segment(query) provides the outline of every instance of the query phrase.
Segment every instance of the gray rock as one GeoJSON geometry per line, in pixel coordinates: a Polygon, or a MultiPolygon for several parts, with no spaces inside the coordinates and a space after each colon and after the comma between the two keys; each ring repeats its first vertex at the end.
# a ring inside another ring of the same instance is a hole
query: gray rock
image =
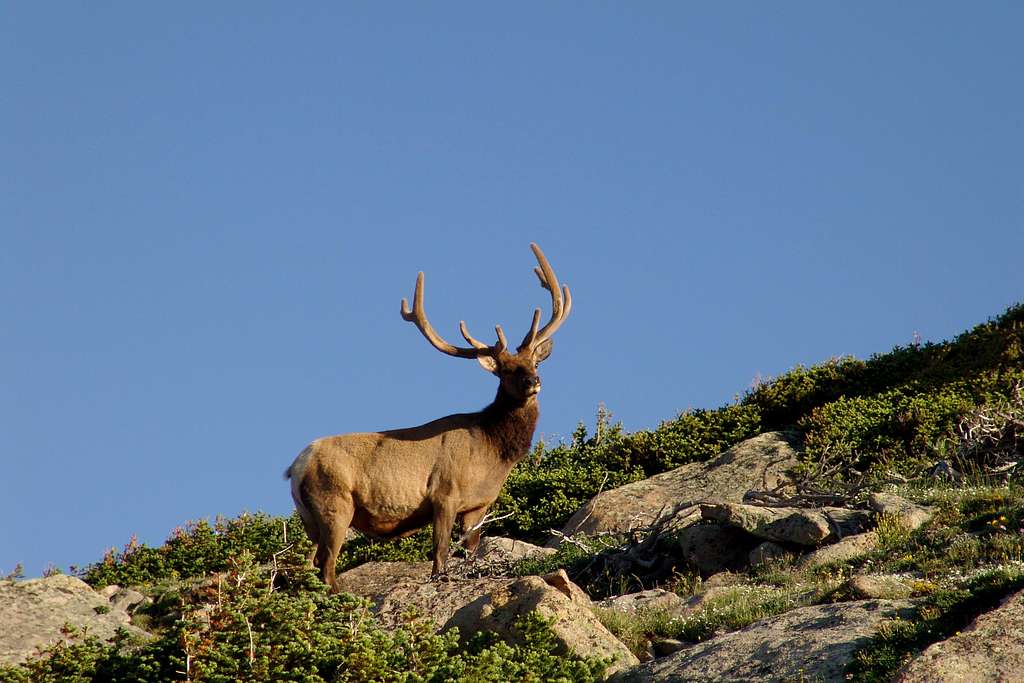
{"type": "Polygon", "coordinates": [[[542,577],[546,584],[559,591],[573,602],[588,607],[592,606],[592,602],[585,591],[569,579],[567,574],[564,569],[560,568],[559,569],[542,577]]]}
{"type": "Polygon", "coordinates": [[[615,683],[627,683],[711,681],[750,682],[797,680],[819,681],[823,683],[838,683],[844,680],[844,668],[851,660],[854,650],[869,640],[882,622],[896,617],[909,618],[913,611],[910,602],[872,600],[805,607],[756,622],[745,628],[687,647],[669,656],[636,666],[612,678],[615,683]]]}
{"type": "Polygon", "coordinates": [[[679,651],[689,646],[686,642],[675,639],[668,638],[656,639],[650,644],[655,657],[663,657],[679,651]]]}
{"type": "Polygon", "coordinates": [[[772,541],[765,541],[752,550],[748,555],[748,561],[751,566],[757,566],[781,560],[790,556],[792,554],[786,548],[772,541]]]}
{"type": "Polygon", "coordinates": [[[702,504],[700,508],[704,519],[716,521],[740,528],[761,539],[808,546],[814,546],[824,542],[833,542],[845,536],[862,531],[871,522],[871,515],[865,511],[842,508],[806,508],[765,507],[734,503],[702,504]]]}
{"type": "Polygon", "coordinates": [[[863,574],[852,577],[845,586],[852,596],[861,599],[900,599],[909,598],[914,591],[901,577],[890,575],[883,575],[863,574]]]}
{"type": "Polygon", "coordinates": [[[130,624],[130,617],[123,604],[113,604],[78,578],[58,574],[49,577],[25,580],[0,580],[0,664],[14,664],[35,653],[39,649],[68,638],[60,632],[66,622],[79,629],[87,629],[89,634],[104,639],[112,638],[119,627],[135,635],[147,638],[148,633],[130,624]]]}
{"type": "Polygon", "coordinates": [[[898,680],[904,683],[936,683],[948,681],[981,682],[998,681],[1007,683],[1024,681],[1024,590],[1013,595],[998,608],[976,618],[970,627],[946,640],[931,645],[905,667],[898,680]]]}
{"type": "Polygon", "coordinates": [[[749,489],[767,490],[786,486],[791,483],[786,471],[798,463],[794,436],[773,431],[742,442],[708,462],[688,464],[650,478],[601,493],[591,500],[570,519],[563,529],[564,534],[608,532],[623,533],[635,528],[650,525],[663,512],[677,507],[683,510],[688,502],[694,505],[700,500],[732,501],[739,502],[749,489]]]}
{"type": "Polygon", "coordinates": [[[514,539],[502,537],[483,537],[477,552],[477,558],[482,561],[487,562],[508,563],[515,562],[528,558],[553,554],[555,549],[542,547],[514,539]]]}
{"type": "Polygon", "coordinates": [[[112,609],[126,612],[133,615],[138,608],[153,603],[152,599],[145,595],[132,589],[118,587],[117,591],[110,595],[109,599],[112,609]]]}
{"type": "Polygon", "coordinates": [[[538,577],[525,577],[497,587],[478,597],[461,608],[443,625],[442,631],[456,626],[462,634],[471,634],[481,630],[494,631],[513,643],[519,643],[519,635],[514,628],[515,622],[523,615],[533,612],[554,620],[551,627],[562,651],[587,656],[613,659],[608,672],[616,672],[637,664],[639,660],[628,648],[604,627],[589,607],[576,603],[538,577]]]}
{"type": "Polygon", "coordinates": [[[890,516],[896,518],[902,526],[910,530],[915,530],[928,522],[935,513],[934,508],[920,506],[894,494],[882,493],[871,493],[868,502],[869,506],[880,515],[890,516]]]}
{"type": "Polygon", "coordinates": [[[705,578],[726,571],[736,571],[744,568],[748,560],[748,554],[758,542],[742,529],[718,524],[695,524],[679,530],[675,536],[679,554],[705,578]]]}
{"type": "Polygon", "coordinates": [[[115,584],[111,584],[95,591],[100,595],[109,600],[117,593],[121,590],[121,587],[115,584]]]}
{"type": "Polygon", "coordinates": [[[341,590],[371,599],[374,611],[385,626],[393,628],[404,623],[404,616],[412,609],[421,618],[433,623],[439,632],[457,625],[464,636],[483,630],[493,630],[514,643],[516,636],[513,625],[517,618],[532,611],[557,619],[553,628],[562,649],[585,656],[614,657],[616,670],[639,662],[633,654],[604,627],[592,612],[590,600],[582,590],[570,581],[563,570],[544,577],[508,578],[462,578],[452,575],[446,581],[430,580],[430,562],[370,562],[338,575],[338,583],[341,590]]]}
{"type": "Polygon", "coordinates": [[[876,531],[869,531],[864,533],[848,536],[831,545],[824,546],[806,555],[801,561],[801,567],[812,567],[819,566],[833,562],[842,562],[854,559],[871,552],[878,546],[878,535],[876,531]]]}
{"type": "Polygon", "coordinates": [[[651,589],[644,591],[607,598],[595,604],[602,608],[632,614],[643,611],[662,611],[669,614],[675,615],[684,613],[684,600],[675,593],[661,589],[651,589]]]}
{"type": "Polygon", "coordinates": [[[404,615],[411,609],[419,616],[441,626],[459,609],[482,594],[513,582],[510,578],[483,578],[465,579],[453,577],[446,581],[431,580],[431,564],[427,562],[369,562],[338,575],[337,582],[340,590],[370,599],[372,608],[382,624],[389,628],[397,628],[405,622],[404,615]]]}

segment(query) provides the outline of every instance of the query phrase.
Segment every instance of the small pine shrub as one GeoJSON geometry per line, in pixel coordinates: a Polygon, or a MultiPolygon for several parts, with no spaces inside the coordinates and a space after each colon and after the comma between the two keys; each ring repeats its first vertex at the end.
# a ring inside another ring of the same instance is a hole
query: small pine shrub
{"type": "Polygon", "coordinates": [[[410,619],[403,627],[393,631],[384,630],[369,610],[367,601],[347,595],[330,595],[305,563],[304,556],[293,548],[277,554],[277,569],[256,563],[253,555],[245,551],[230,560],[228,572],[180,590],[181,615],[174,625],[155,640],[143,643],[131,642],[123,633],[109,643],[78,633],[70,645],[58,644],[18,667],[0,667],[0,680],[16,683],[49,682],[127,681],[146,683],[179,680],[221,682],[300,681],[304,683],[335,681],[493,681],[598,681],[607,663],[560,652],[548,621],[535,614],[517,622],[521,644],[512,646],[489,634],[478,634],[462,642],[456,629],[436,635],[431,624],[410,619]]]}
{"type": "Polygon", "coordinates": [[[270,561],[273,553],[285,546],[285,537],[300,550],[308,551],[311,547],[302,530],[300,521],[295,515],[291,519],[275,518],[262,513],[250,514],[245,513],[233,519],[217,518],[213,524],[206,520],[191,522],[172,531],[164,545],[155,548],[140,544],[134,537],[121,549],[111,548],[101,561],[90,565],[80,572],[82,578],[96,589],[111,584],[126,585],[140,585],[167,579],[181,579],[197,577],[228,569],[230,559],[244,552],[250,553],[261,562],[270,561]]]}
{"type": "MultiPolygon", "coordinates": [[[[163,545],[155,548],[140,544],[134,538],[121,549],[112,548],[101,561],[90,565],[80,572],[81,578],[97,589],[110,584],[134,586],[165,581],[197,578],[229,569],[231,559],[248,552],[259,562],[270,562],[275,552],[289,544],[298,552],[309,553],[312,547],[302,528],[301,521],[295,513],[289,518],[275,517],[260,513],[244,513],[235,519],[219,518],[212,524],[205,520],[189,523],[174,530],[163,545]]],[[[346,543],[338,557],[338,571],[343,571],[368,561],[422,561],[428,559],[431,547],[429,528],[409,537],[393,542],[375,542],[366,538],[355,538],[346,543]]]]}

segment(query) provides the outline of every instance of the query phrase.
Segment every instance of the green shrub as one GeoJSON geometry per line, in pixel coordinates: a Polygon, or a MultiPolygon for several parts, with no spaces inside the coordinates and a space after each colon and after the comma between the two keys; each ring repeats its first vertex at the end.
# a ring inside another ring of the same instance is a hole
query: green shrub
{"type": "Polygon", "coordinates": [[[610,423],[608,411],[600,409],[593,437],[580,424],[569,443],[546,447],[540,443],[532,455],[513,470],[498,502],[497,511],[511,516],[491,526],[489,532],[536,541],[546,539],[548,530],[559,528],[596,493],[692,462],[707,460],[741,441],[766,431],[797,429],[805,434],[808,461],[819,462],[824,458],[840,462],[844,473],[881,464],[898,470],[911,471],[940,456],[942,447],[956,439],[959,420],[981,405],[1009,400],[1024,377],[1024,304],[947,342],[899,347],[864,361],[848,358],[835,359],[813,367],[800,366],[776,378],[758,384],[737,403],[710,410],[689,410],[653,429],[626,434],[610,423]]]}
{"type": "MultiPolygon", "coordinates": [[[[288,518],[270,516],[263,513],[244,513],[235,519],[218,518],[212,525],[206,520],[191,522],[174,530],[163,545],[155,548],[140,544],[134,538],[122,549],[111,548],[101,561],[90,565],[79,572],[84,581],[97,588],[112,584],[134,586],[174,579],[192,579],[229,569],[231,559],[243,553],[249,553],[259,562],[270,562],[275,552],[289,544],[298,552],[309,553],[312,547],[305,534],[297,513],[288,518]]],[[[419,561],[428,559],[431,546],[429,527],[408,538],[393,542],[377,542],[361,537],[347,541],[338,557],[338,570],[342,571],[371,560],[388,561],[419,561]]]]}
{"type": "Polygon", "coordinates": [[[384,630],[369,611],[367,602],[349,595],[328,595],[300,554],[291,549],[278,555],[277,571],[255,563],[252,553],[244,552],[232,559],[226,576],[201,582],[180,592],[181,616],[172,628],[152,642],[131,643],[123,634],[109,644],[81,634],[69,645],[57,645],[19,667],[0,667],[0,680],[18,683],[33,681],[135,681],[143,683],[186,679],[192,681],[300,681],[307,683],[326,681],[597,681],[606,663],[560,653],[548,622],[536,615],[518,621],[522,645],[509,645],[490,634],[479,634],[461,642],[457,630],[435,635],[432,624],[410,618],[404,626],[392,631],[384,630]]]}
{"type": "Polygon", "coordinates": [[[798,425],[806,434],[805,445],[809,456],[816,457],[831,453],[846,456],[852,465],[862,467],[881,462],[889,464],[897,463],[904,469],[920,466],[921,460],[933,456],[932,445],[944,439],[953,439],[957,419],[975,403],[962,387],[953,385],[928,393],[913,393],[905,386],[868,396],[838,399],[814,409],[798,425]]]}
{"type": "Polygon", "coordinates": [[[637,432],[624,438],[620,449],[627,455],[628,459],[643,468],[645,475],[649,476],[693,462],[706,461],[738,443],[761,433],[763,425],[759,409],[755,405],[733,404],[714,410],[693,410],[682,413],[675,420],[663,423],[655,430],[637,432]]]}
{"type": "Polygon", "coordinates": [[[863,384],[867,366],[866,362],[849,357],[830,360],[812,367],[799,366],[776,378],[760,381],[742,400],[740,404],[758,409],[764,423],[774,428],[795,426],[801,418],[815,407],[858,392],[858,388],[863,384]]]}
{"type": "Polygon", "coordinates": [[[121,549],[111,548],[101,561],[88,566],[80,573],[84,581],[97,588],[110,584],[127,585],[139,585],[164,579],[200,577],[212,572],[227,570],[230,559],[246,551],[263,562],[269,561],[274,552],[285,546],[285,533],[289,534],[289,541],[308,551],[310,546],[302,531],[301,523],[296,516],[289,520],[271,517],[262,513],[252,514],[244,513],[235,518],[227,519],[218,517],[213,524],[206,520],[191,522],[172,531],[164,545],[154,548],[138,543],[134,537],[121,549]]]}

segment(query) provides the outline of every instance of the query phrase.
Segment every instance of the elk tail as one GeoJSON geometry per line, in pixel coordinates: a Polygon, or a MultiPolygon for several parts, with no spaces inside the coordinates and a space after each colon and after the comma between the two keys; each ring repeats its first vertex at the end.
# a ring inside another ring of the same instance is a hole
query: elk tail
{"type": "Polygon", "coordinates": [[[308,521],[312,521],[312,516],[304,498],[302,491],[302,482],[310,459],[313,453],[313,445],[311,444],[304,449],[295,459],[285,472],[285,478],[291,480],[291,494],[297,510],[302,518],[308,521]]]}

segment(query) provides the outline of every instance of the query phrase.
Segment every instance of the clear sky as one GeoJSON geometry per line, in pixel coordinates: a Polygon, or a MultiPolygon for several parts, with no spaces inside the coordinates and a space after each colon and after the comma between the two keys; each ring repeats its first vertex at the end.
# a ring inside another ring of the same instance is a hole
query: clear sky
{"type": "Polygon", "coordinates": [[[550,304],[531,272],[530,240],[540,243],[576,301],[545,365],[538,437],[563,438],[604,403],[629,430],[654,426],[690,407],[717,408],[745,392],[754,379],[846,354],[862,357],[913,341],[946,339],[1022,300],[1024,189],[1024,5],[1018,2],[808,2],[492,3],[8,3],[0,19],[0,573],[88,563],[133,536],[154,545],[185,520],[250,510],[287,514],[292,503],[281,473],[308,440],[327,434],[408,426],[488,404],[497,383],[474,363],[440,355],[399,314],[399,299],[411,296],[417,270],[427,271],[427,311],[440,332],[454,341],[461,318],[482,338],[499,322],[515,340],[525,332],[534,306],[550,304]]]}

